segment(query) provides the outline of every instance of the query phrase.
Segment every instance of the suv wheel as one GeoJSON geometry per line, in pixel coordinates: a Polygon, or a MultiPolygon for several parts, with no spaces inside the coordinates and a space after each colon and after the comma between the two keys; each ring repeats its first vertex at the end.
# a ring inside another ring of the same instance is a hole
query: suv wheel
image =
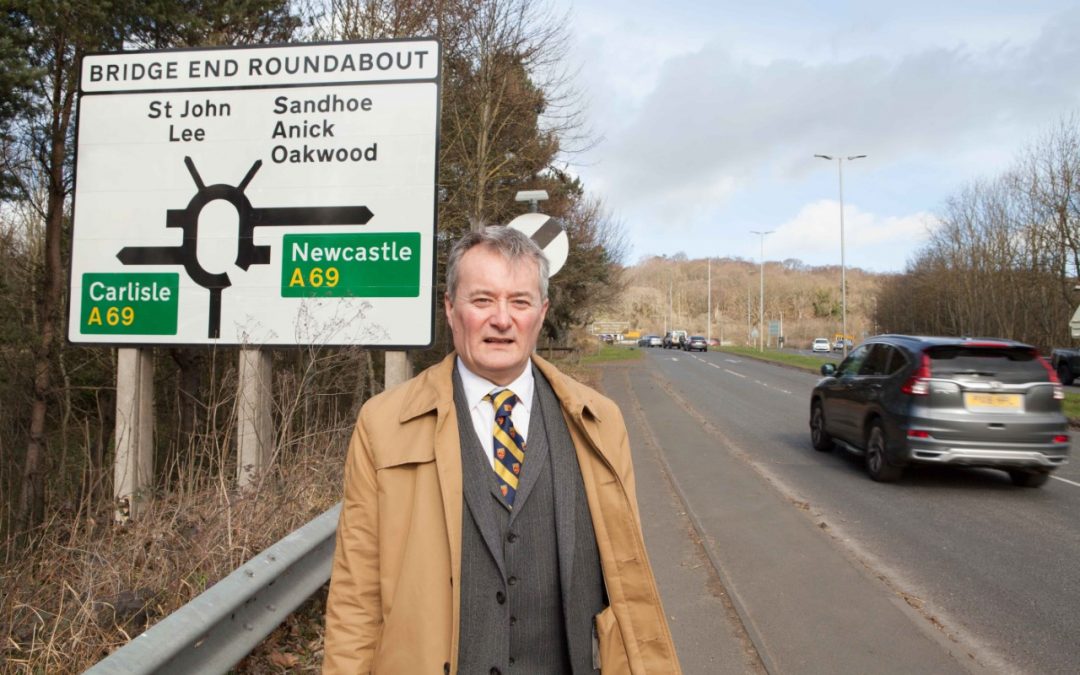
{"type": "Polygon", "coordinates": [[[1014,470],[1009,470],[1008,473],[1014,485],[1022,487],[1036,488],[1045,484],[1049,478],[1049,473],[1036,471],[1014,470]]]}
{"type": "Polygon", "coordinates": [[[874,422],[867,437],[865,457],[867,472],[872,479],[878,482],[893,482],[900,478],[904,469],[889,464],[887,459],[885,435],[880,422],[874,422]]]}
{"type": "Polygon", "coordinates": [[[1073,384],[1074,378],[1072,373],[1069,367],[1063,363],[1058,365],[1057,372],[1058,377],[1062,384],[1066,386],[1069,386],[1073,384]]]}
{"type": "Polygon", "coordinates": [[[816,402],[812,405],[810,427],[811,425],[811,438],[814,449],[821,452],[827,452],[832,450],[834,446],[832,438],[825,429],[825,419],[821,402],[816,402]]]}

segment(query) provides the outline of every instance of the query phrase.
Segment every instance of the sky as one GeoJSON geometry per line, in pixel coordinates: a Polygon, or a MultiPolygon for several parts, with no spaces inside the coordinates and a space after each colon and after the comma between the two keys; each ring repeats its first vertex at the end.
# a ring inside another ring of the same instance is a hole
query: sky
{"type": "Polygon", "coordinates": [[[594,145],[565,157],[590,194],[601,199],[629,238],[628,265],[651,255],[734,257],[766,261],[797,259],[810,266],[841,264],[876,272],[900,272],[925,243],[947,198],[978,178],[992,178],[1010,168],[1025,149],[1080,108],[1080,6],[1073,0],[913,0],[905,3],[777,0],[758,2],[719,0],[553,0],[556,12],[567,13],[570,48],[563,63],[572,71],[594,145]],[[814,158],[814,154],[867,157],[842,163],[844,236],[841,242],[838,162],[814,158]]]}

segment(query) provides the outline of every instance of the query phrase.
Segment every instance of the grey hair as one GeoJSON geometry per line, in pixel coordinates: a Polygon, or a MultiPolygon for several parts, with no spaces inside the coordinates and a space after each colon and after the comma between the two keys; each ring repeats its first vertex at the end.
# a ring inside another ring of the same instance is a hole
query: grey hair
{"type": "Polygon", "coordinates": [[[468,250],[476,246],[483,246],[501,254],[504,259],[511,263],[524,259],[533,261],[537,264],[541,300],[546,300],[548,296],[549,262],[543,252],[529,236],[518,230],[504,226],[490,226],[479,232],[472,231],[461,237],[453,246],[448,257],[446,279],[447,296],[453,301],[457,292],[460,261],[468,250]]]}

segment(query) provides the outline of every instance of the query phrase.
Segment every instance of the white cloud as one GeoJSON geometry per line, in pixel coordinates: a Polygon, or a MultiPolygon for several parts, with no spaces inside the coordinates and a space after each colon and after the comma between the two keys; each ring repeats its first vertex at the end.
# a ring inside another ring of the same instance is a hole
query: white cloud
{"type": "MultiPolygon", "coordinates": [[[[916,158],[965,164],[972,169],[984,166],[988,149],[1005,162],[1031,133],[1080,103],[1080,45],[1072,36],[1080,32],[1080,13],[1073,12],[1049,21],[1037,40],[1021,46],[999,43],[977,50],[961,47],[927,48],[906,55],[868,56],[823,62],[787,58],[758,63],[738,58],[718,41],[666,59],[655,77],[641,78],[633,95],[606,95],[601,98],[620,103],[617,110],[601,103],[592,122],[607,138],[588,158],[587,178],[600,177],[609,202],[633,209],[641,202],[676,201],[679,193],[708,191],[715,185],[741,179],[770,164],[775,175],[794,178],[811,170],[814,152],[860,152],[891,163],[916,158]],[[644,98],[640,87],[654,84],[644,98]],[[1001,139],[1013,140],[1003,148],[1001,139]]],[[[612,42],[607,48],[613,52],[657,56],[657,52],[612,42]]],[[[628,82],[611,80],[606,87],[626,92],[628,82]]]]}
{"type": "MultiPolygon", "coordinates": [[[[883,216],[864,211],[851,204],[844,204],[844,247],[847,266],[877,271],[892,271],[902,269],[907,259],[897,257],[920,247],[927,239],[929,233],[937,223],[936,217],[930,213],[922,212],[901,216],[883,216]]],[[[766,258],[772,260],[795,258],[812,265],[840,264],[840,246],[839,203],[834,200],[821,200],[806,205],[790,220],[775,228],[775,233],[766,240],[766,258]]]]}

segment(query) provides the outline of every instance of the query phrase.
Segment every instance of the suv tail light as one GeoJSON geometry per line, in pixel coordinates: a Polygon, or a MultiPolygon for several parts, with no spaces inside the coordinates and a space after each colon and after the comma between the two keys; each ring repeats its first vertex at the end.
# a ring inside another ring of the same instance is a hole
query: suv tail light
{"type": "Polygon", "coordinates": [[[930,377],[931,379],[930,358],[925,352],[921,354],[921,364],[901,387],[901,391],[906,394],[919,396],[928,395],[930,391],[930,377]]]}
{"type": "Polygon", "coordinates": [[[1053,398],[1056,400],[1064,400],[1065,396],[1064,389],[1056,373],[1049,363],[1040,355],[1036,351],[1035,355],[1040,364],[1045,368],[1048,374],[1050,382],[1053,384],[1053,398]]]}

